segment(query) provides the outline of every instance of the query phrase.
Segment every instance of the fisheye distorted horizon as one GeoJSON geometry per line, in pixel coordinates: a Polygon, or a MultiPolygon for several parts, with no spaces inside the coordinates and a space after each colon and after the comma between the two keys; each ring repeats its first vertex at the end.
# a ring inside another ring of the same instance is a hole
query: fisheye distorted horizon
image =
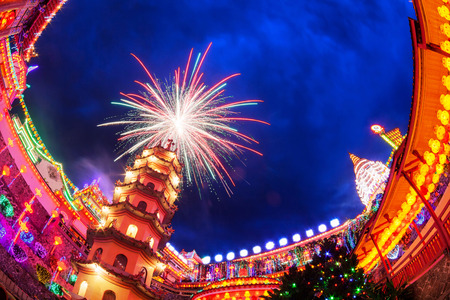
{"type": "Polygon", "coordinates": [[[120,93],[136,92],[135,80],[146,82],[146,75],[130,54],[135,53],[157,78],[170,78],[174,69],[185,64],[190,48],[201,51],[212,41],[212,48],[205,60],[204,80],[208,87],[234,72],[243,74],[229,82],[224,93],[234,101],[258,99],[265,101],[256,107],[241,109],[243,115],[268,122],[272,125],[246,124],[244,132],[261,143],[253,148],[262,153],[262,157],[248,153],[231,163],[230,174],[236,185],[231,198],[218,188],[200,187],[201,196],[196,188],[188,187],[183,190],[178,210],[173,220],[174,233],[170,242],[178,250],[196,250],[201,256],[247,249],[286,237],[291,243],[293,234],[298,233],[305,239],[308,228],[318,232],[318,226],[336,218],[343,222],[361,212],[363,208],[355,189],[353,166],[347,152],[372,160],[387,161],[391,147],[370,131],[370,126],[377,123],[389,130],[399,126],[402,134],[406,133],[411,102],[413,61],[408,17],[415,17],[412,3],[405,1],[360,2],[356,1],[215,1],[105,1],[69,0],[43,33],[36,46],[39,56],[29,62],[40,67],[28,76],[29,87],[24,94],[32,117],[41,136],[54,157],[64,165],[65,172],[79,188],[100,176],[103,192],[112,195],[114,181],[123,178],[126,158],[114,163],[117,128],[95,126],[124,113],[109,103],[121,99],[120,93]]]}

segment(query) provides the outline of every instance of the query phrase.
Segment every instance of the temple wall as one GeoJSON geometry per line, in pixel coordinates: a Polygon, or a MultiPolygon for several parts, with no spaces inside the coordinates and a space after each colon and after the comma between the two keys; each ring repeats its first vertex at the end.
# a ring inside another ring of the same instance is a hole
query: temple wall
{"type": "Polygon", "coordinates": [[[447,253],[434,267],[419,279],[410,286],[414,289],[414,299],[421,300],[450,300],[450,257],[447,253]]]}

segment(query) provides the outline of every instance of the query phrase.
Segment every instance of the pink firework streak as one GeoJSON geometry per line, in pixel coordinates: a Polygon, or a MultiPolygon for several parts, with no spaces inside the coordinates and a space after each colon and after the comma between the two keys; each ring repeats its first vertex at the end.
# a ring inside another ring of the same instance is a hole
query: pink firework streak
{"type": "Polygon", "coordinates": [[[232,192],[227,182],[235,184],[225,166],[232,156],[236,156],[246,150],[262,155],[261,153],[240,143],[244,142],[248,145],[259,142],[230,126],[237,122],[244,121],[257,122],[269,125],[269,123],[256,119],[236,117],[237,112],[232,110],[237,107],[252,105],[257,105],[262,100],[246,100],[228,103],[223,95],[226,83],[229,79],[241,74],[233,74],[223,79],[209,88],[201,81],[203,75],[200,71],[206,55],[211,46],[210,43],[203,55],[199,54],[188,77],[193,50],[191,50],[184,73],[177,69],[172,83],[161,86],[160,82],[153,77],[145,66],[136,56],[132,54],[141,65],[149,77],[151,83],[144,83],[136,81],[144,90],[141,94],[127,94],[121,93],[125,98],[113,103],[131,108],[127,118],[120,121],[106,123],[98,126],[117,125],[125,125],[125,130],[120,135],[119,141],[123,141],[132,146],[115,159],[117,160],[124,156],[138,151],[145,146],[150,147],[158,145],[166,145],[170,140],[174,142],[178,158],[185,164],[184,173],[189,183],[202,183],[211,179],[220,181],[228,192],[232,192]]]}

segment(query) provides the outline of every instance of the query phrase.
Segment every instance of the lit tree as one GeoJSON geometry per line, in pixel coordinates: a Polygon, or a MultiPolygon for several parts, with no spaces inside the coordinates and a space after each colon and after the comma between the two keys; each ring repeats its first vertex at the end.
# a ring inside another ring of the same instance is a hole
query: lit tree
{"type": "Polygon", "coordinates": [[[364,274],[362,269],[357,268],[358,261],[354,254],[348,254],[347,250],[344,246],[340,247],[330,238],[321,242],[320,246],[321,250],[319,254],[315,254],[312,261],[305,266],[304,270],[300,270],[296,267],[290,268],[289,272],[282,277],[282,283],[279,288],[269,292],[269,296],[264,297],[267,299],[326,299],[330,300],[345,299],[369,299],[368,292],[373,289],[373,285],[364,274]]]}

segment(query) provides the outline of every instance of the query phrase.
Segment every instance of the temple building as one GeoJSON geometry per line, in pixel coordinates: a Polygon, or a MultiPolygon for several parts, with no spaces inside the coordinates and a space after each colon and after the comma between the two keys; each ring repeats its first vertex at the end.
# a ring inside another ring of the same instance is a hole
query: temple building
{"type": "Polygon", "coordinates": [[[388,178],[389,174],[389,168],[381,162],[375,162],[364,159],[358,157],[353,154],[350,154],[350,157],[354,165],[356,187],[357,191],[362,203],[365,205],[368,210],[372,207],[372,203],[376,195],[384,192],[385,183],[388,178]]]}
{"type": "Polygon", "coordinates": [[[172,233],[170,223],[176,209],[174,202],[177,197],[177,189],[180,182],[182,168],[174,153],[161,147],[143,150],[142,156],[136,158],[134,166],[127,171],[123,183],[118,180],[114,193],[113,203],[102,205],[102,211],[104,216],[100,225],[89,230],[87,234],[87,241],[92,250],[86,259],[75,261],[78,277],[74,290],[78,295],[91,299],[109,298],[128,299],[153,299],[158,297],[146,287],[151,287],[152,277],[161,274],[165,267],[164,261],[157,255],[157,251],[164,248],[172,233]]]}

